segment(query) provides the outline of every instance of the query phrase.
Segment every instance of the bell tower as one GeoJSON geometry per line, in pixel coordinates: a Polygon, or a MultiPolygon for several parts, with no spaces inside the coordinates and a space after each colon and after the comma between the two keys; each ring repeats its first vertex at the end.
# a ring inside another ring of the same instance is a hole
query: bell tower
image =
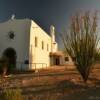
{"type": "Polygon", "coordinates": [[[55,28],[52,24],[50,27],[50,31],[52,39],[52,43],[55,42],[55,28]]]}
{"type": "Polygon", "coordinates": [[[50,27],[51,40],[51,52],[56,52],[57,50],[57,44],[55,40],[55,28],[52,24],[50,27]]]}

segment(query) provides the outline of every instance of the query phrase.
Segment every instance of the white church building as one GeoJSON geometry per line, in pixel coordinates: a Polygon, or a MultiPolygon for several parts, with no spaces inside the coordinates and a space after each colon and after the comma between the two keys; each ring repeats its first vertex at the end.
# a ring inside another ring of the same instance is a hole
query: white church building
{"type": "Polygon", "coordinates": [[[50,27],[50,35],[49,35],[38,25],[32,20],[28,19],[15,19],[15,16],[12,16],[10,20],[0,23],[0,57],[5,56],[6,56],[10,59],[10,63],[14,65],[17,69],[26,70],[30,70],[38,68],[44,68],[49,67],[53,65],[63,65],[64,63],[64,58],[63,53],[58,51],[58,45],[56,41],[55,40],[55,27],[53,26],[50,27]]]}

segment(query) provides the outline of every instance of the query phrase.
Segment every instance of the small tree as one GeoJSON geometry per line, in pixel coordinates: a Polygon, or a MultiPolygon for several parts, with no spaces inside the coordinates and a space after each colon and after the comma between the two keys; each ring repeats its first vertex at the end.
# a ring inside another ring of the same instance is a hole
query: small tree
{"type": "Polygon", "coordinates": [[[97,31],[97,18],[96,13],[92,15],[91,16],[89,12],[87,12],[83,13],[85,14],[79,15],[81,14],[76,14],[76,15],[72,17],[70,26],[70,30],[69,32],[64,34],[64,37],[62,34],[62,39],[67,52],[71,57],[73,60],[73,56],[75,58],[74,62],[76,66],[77,69],[81,75],[85,83],[86,83],[87,80],[91,69],[93,67],[90,67],[94,64],[95,58],[96,50],[98,42],[98,34],[96,33],[97,31]]]}

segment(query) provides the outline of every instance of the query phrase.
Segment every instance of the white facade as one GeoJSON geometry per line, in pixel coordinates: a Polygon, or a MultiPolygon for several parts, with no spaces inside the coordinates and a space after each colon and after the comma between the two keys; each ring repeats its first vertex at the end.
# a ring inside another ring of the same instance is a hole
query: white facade
{"type": "Polygon", "coordinates": [[[5,50],[9,49],[7,48],[12,48],[16,53],[16,68],[19,69],[23,69],[25,70],[37,68],[49,67],[50,65],[50,52],[56,52],[57,50],[57,44],[55,40],[55,35],[54,28],[52,25],[50,28],[51,36],[50,36],[38,25],[32,20],[28,19],[15,19],[15,18],[14,14],[11,19],[5,22],[1,23],[0,24],[0,57],[2,57],[5,50]],[[13,39],[11,38],[10,37],[10,33],[13,33],[14,35],[13,39]],[[25,64],[25,62],[26,61],[30,64],[25,64]]]}
{"type": "MultiPolygon", "coordinates": [[[[22,20],[10,19],[12,20],[8,20],[7,22],[0,23],[0,57],[2,56],[4,51],[8,48],[12,48],[16,51],[16,55],[17,57],[16,62],[23,62],[26,58],[29,59],[29,43],[30,39],[29,41],[30,35],[30,25],[31,21],[27,19],[22,20]],[[9,37],[9,33],[12,32],[14,32],[15,36],[14,39],[10,39],[9,37]]],[[[17,66],[18,68],[21,66],[17,66]]]]}
{"type": "Polygon", "coordinates": [[[50,59],[49,54],[51,51],[51,37],[42,29],[33,21],[31,21],[30,34],[30,45],[29,43],[30,47],[30,62],[35,63],[35,67],[34,65],[31,65],[31,68],[35,68],[33,67],[39,68],[46,67],[50,66],[50,59]],[[37,38],[37,46],[35,46],[35,38],[37,38]],[[43,44],[43,48],[42,46],[43,44]]]}

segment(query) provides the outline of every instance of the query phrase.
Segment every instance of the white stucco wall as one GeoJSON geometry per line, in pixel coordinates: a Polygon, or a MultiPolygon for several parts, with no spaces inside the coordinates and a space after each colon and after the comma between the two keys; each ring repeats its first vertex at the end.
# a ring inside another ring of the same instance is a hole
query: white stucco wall
{"type": "Polygon", "coordinates": [[[52,47],[51,45],[52,49],[52,52],[57,52],[58,50],[58,44],[56,42],[52,42],[52,47]]]}
{"type": "Polygon", "coordinates": [[[16,51],[17,57],[16,61],[17,63],[16,67],[19,69],[25,70],[29,69],[40,68],[45,68],[50,66],[50,55],[49,57],[50,52],[56,52],[58,50],[57,45],[57,44],[54,38],[54,34],[50,36],[38,25],[32,20],[28,19],[18,19],[12,18],[14,19],[11,19],[5,22],[1,23],[0,24],[0,57],[1,57],[5,49],[6,50],[8,48],[12,48],[16,51]],[[13,31],[15,35],[15,36],[14,40],[12,40],[8,38],[8,33],[11,31],[13,31]],[[24,64],[25,59],[26,60],[29,60],[29,63],[32,63],[28,65],[29,64],[24,64]],[[35,47],[35,37],[37,37],[37,47],[35,47]],[[42,49],[42,40],[44,43],[44,49],[42,49]],[[47,48],[47,43],[48,45],[48,51],[47,48]]]}
{"type": "MultiPolygon", "coordinates": [[[[35,63],[36,63],[36,67],[37,68],[45,68],[47,65],[47,67],[50,66],[50,59],[49,54],[51,51],[51,38],[41,27],[40,29],[40,25],[39,27],[34,21],[31,21],[31,25],[30,36],[30,62],[35,63]],[[35,47],[35,37],[37,37],[38,41],[37,43],[37,47],[35,47]],[[41,44],[42,40],[44,43],[44,48],[42,51],[42,42],[41,44]],[[49,49],[47,52],[47,43],[49,45],[49,49]],[[40,63],[44,63],[42,67],[42,64],[38,64],[40,63]]],[[[34,64],[33,66],[30,67],[33,68],[35,67],[35,66],[34,64]]]]}
{"type": "MultiPolygon", "coordinates": [[[[14,48],[15,52],[16,50],[17,56],[17,62],[24,62],[25,59],[29,59],[29,43],[30,29],[31,21],[27,19],[18,20],[16,19],[12,19],[14,20],[9,20],[5,22],[1,23],[0,24],[0,56],[1,58],[3,51],[4,53],[4,50],[10,47],[10,48],[14,48]],[[14,40],[10,40],[8,37],[8,33],[9,31],[13,31],[15,35],[15,36],[14,40]]],[[[23,67],[24,70],[26,66],[21,66],[21,64],[17,63],[17,67],[16,65],[17,68],[23,67]]]]}

